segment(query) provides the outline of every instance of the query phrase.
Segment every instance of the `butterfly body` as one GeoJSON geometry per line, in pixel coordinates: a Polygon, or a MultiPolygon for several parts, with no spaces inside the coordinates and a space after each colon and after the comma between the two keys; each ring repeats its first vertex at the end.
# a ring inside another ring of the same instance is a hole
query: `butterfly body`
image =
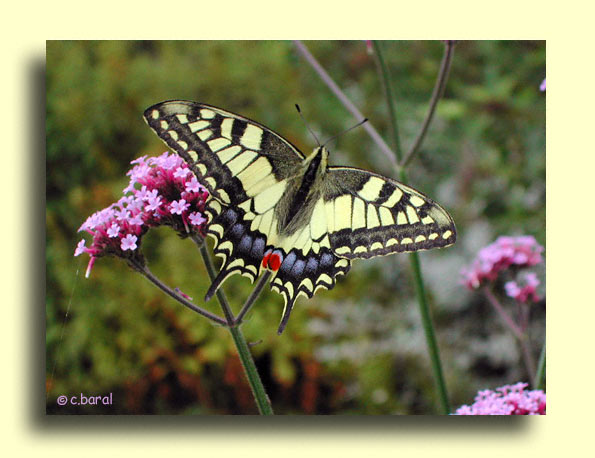
{"type": "Polygon", "coordinates": [[[183,158],[210,194],[205,211],[208,218],[207,234],[215,240],[214,253],[224,259],[221,269],[206,295],[207,301],[229,276],[238,273],[254,280],[266,269],[271,270],[271,287],[285,298],[285,308],[279,331],[283,330],[296,299],[301,295],[312,297],[319,288],[334,288],[337,276],[348,272],[354,259],[441,247],[455,243],[456,231],[452,219],[440,206],[421,193],[394,180],[363,170],[347,167],[328,166],[328,150],[320,145],[307,158],[287,140],[259,123],[210,105],[181,101],[170,101],[155,105],[146,110],[145,119],[152,129],[183,158]]]}
{"type": "Polygon", "coordinates": [[[328,152],[324,147],[319,147],[313,151],[311,155],[305,159],[299,173],[288,182],[286,191],[279,201],[275,209],[278,222],[278,233],[283,236],[291,236],[310,222],[314,208],[313,204],[320,199],[321,190],[327,171],[327,164],[328,152]]]}

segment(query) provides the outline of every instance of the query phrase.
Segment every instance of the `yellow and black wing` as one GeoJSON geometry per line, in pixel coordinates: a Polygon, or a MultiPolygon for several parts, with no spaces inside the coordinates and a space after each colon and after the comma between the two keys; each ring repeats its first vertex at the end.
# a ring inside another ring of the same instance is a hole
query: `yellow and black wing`
{"type": "Polygon", "coordinates": [[[281,264],[271,282],[271,287],[285,298],[285,306],[279,332],[284,328],[297,298],[301,295],[312,297],[318,288],[332,289],[336,283],[336,276],[348,273],[353,259],[374,257],[399,252],[409,252],[447,246],[455,243],[456,231],[454,223],[446,211],[425,195],[397,181],[363,170],[347,167],[328,167],[320,192],[314,200],[303,204],[311,209],[306,224],[292,235],[279,239],[277,251],[281,264]]]}
{"type": "Polygon", "coordinates": [[[214,253],[224,260],[218,276],[207,293],[206,300],[210,299],[220,285],[231,275],[239,273],[254,281],[260,272],[262,259],[269,239],[274,239],[277,232],[277,224],[274,207],[285,191],[288,180],[298,173],[304,156],[294,145],[271,130],[252,120],[209,105],[186,101],[174,100],[157,104],[145,110],[144,117],[148,124],[170,148],[177,152],[187,163],[201,184],[205,186],[211,195],[205,210],[208,218],[207,234],[215,239],[214,253]]]}
{"type": "Polygon", "coordinates": [[[335,254],[347,259],[369,258],[399,252],[410,252],[448,246],[456,241],[456,230],[454,222],[448,213],[433,200],[416,190],[396,181],[368,171],[347,167],[329,167],[325,182],[323,198],[330,243],[335,254]]]}
{"type": "Polygon", "coordinates": [[[168,146],[178,153],[187,163],[202,184],[207,188],[211,195],[225,205],[237,205],[258,194],[262,191],[295,174],[304,158],[303,154],[288,141],[269,129],[254,121],[209,105],[186,101],[174,100],[160,103],[152,106],[145,111],[144,118],[148,124],[168,146]]]}
{"type": "MultiPolygon", "coordinates": [[[[204,298],[209,300],[226,278],[237,273],[247,276],[253,282],[264,268],[272,270],[271,288],[284,296],[285,306],[279,332],[284,328],[297,298],[301,295],[312,297],[318,288],[332,289],[337,276],[348,272],[353,259],[374,257],[399,252],[415,251],[451,245],[457,236],[454,223],[445,210],[423,194],[394,180],[363,170],[346,167],[325,167],[322,181],[315,181],[309,174],[317,171],[298,149],[277,133],[254,121],[209,105],[183,101],[168,101],[149,107],[144,115],[149,126],[175,151],[183,158],[210,194],[205,210],[208,219],[207,234],[215,239],[214,254],[223,258],[222,268],[204,298]]],[[[323,147],[313,153],[326,153],[323,147]]]]}
{"type": "Polygon", "coordinates": [[[301,295],[311,299],[318,289],[332,289],[335,285],[337,276],[344,275],[350,270],[351,260],[337,255],[332,249],[323,200],[320,193],[317,198],[304,202],[304,207],[311,210],[301,226],[291,234],[285,234],[277,239],[271,254],[278,256],[279,268],[274,270],[274,275],[271,280],[271,289],[282,295],[285,303],[281,322],[277,333],[282,332],[286,325],[296,300],[301,295]]]}

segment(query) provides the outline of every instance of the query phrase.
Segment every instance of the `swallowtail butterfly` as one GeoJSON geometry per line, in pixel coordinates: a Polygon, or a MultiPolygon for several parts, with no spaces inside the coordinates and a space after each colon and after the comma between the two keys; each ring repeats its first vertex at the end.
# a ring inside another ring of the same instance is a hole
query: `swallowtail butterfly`
{"type": "Polygon", "coordinates": [[[312,297],[319,288],[332,289],[336,282],[336,277],[349,271],[352,260],[448,246],[455,242],[456,230],[452,219],[444,209],[422,193],[392,179],[357,168],[328,166],[328,149],[320,145],[307,157],[288,141],[267,127],[239,115],[205,104],[175,100],[156,104],[145,111],[144,116],[148,124],[166,144],[184,159],[199,181],[210,193],[205,212],[208,219],[207,234],[214,239],[214,253],[224,259],[220,271],[207,293],[204,300],[209,300],[228,277],[238,273],[254,280],[266,269],[271,271],[271,289],[284,296],[285,306],[278,333],[282,333],[297,298],[301,295],[312,297]]]}

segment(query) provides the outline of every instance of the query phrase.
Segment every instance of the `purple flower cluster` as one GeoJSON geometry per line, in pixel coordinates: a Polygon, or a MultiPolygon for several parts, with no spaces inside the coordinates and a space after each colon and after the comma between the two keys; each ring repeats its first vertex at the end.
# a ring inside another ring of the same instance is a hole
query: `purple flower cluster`
{"type": "Polygon", "coordinates": [[[542,262],[542,257],[543,247],[539,245],[533,236],[520,236],[516,237],[506,236],[500,236],[495,242],[481,249],[470,268],[466,268],[462,270],[463,282],[469,289],[477,289],[484,283],[496,280],[500,272],[513,266],[522,267],[528,267],[533,266],[542,262]]]}
{"type": "Polygon", "coordinates": [[[128,186],[123,190],[124,196],[106,208],[93,214],[84,222],[79,231],[85,231],[93,236],[91,245],[87,248],[85,238],[79,242],[75,251],[75,257],[85,252],[91,256],[86,273],[88,277],[96,259],[102,256],[111,255],[138,260],[142,258],[138,249],[142,236],[152,227],[167,225],[172,227],[184,237],[192,233],[202,235],[206,219],[203,214],[208,192],[198,181],[186,164],[179,156],[167,152],[158,157],[150,158],[144,156],[131,162],[135,166],[126,174],[131,177],[128,186]]]}
{"type": "Polygon", "coordinates": [[[545,77],[540,86],[540,91],[544,92],[545,90],[546,92],[546,80],[545,77]]]}
{"type": "Polygon", "coordinates": [[[479,391],[472,405],[464,405],[457,409],[454,415],[546,415],[546,394],[541,390],[526,390],[528,383],[517,383],[517,384],[500,387],[495,390],[485,390],[479,391]]]}
{"type": "Polygon", "coordinates": [[[507,295],[512,298],[522,303],[526,303],[529,301],[534,302],[538,302],[540,299],[537,293],[537,287],[539,286],[540,282],[537,276],[534,272],[529,272],[524,275],[521,281],[512,281],[506,282],[504,286],[507,295]]]}

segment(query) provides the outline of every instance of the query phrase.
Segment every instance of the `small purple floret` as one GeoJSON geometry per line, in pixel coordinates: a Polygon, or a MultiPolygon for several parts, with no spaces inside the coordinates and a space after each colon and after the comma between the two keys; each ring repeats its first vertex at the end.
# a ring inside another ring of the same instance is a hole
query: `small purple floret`
{"type": "Polygon", "coordinates": [[[75,249],[74,256],[78,256],[83,253],[85,252],[85,244],[86,242],[83,238],[82,241],[81,239],[77,245],[77,248],[75,249]]]}
{"type": "Polygon", "coordinates": [[[546,394],[541,390],[526,390],[528,383],[518,383],[513,385],[508,385],[491,390],[483,390],[479,391],[472,405],[463,405],[452,415],[546,415],[546,394]]]}
{"type": "Polygon", "coordinates": [[[123,251],[130,250],[135,250],[137,247],[136,241],[138,240],[137,236],[130,234],[128,234],[122,239],[121,244],[121,248],[123,251]]]}

